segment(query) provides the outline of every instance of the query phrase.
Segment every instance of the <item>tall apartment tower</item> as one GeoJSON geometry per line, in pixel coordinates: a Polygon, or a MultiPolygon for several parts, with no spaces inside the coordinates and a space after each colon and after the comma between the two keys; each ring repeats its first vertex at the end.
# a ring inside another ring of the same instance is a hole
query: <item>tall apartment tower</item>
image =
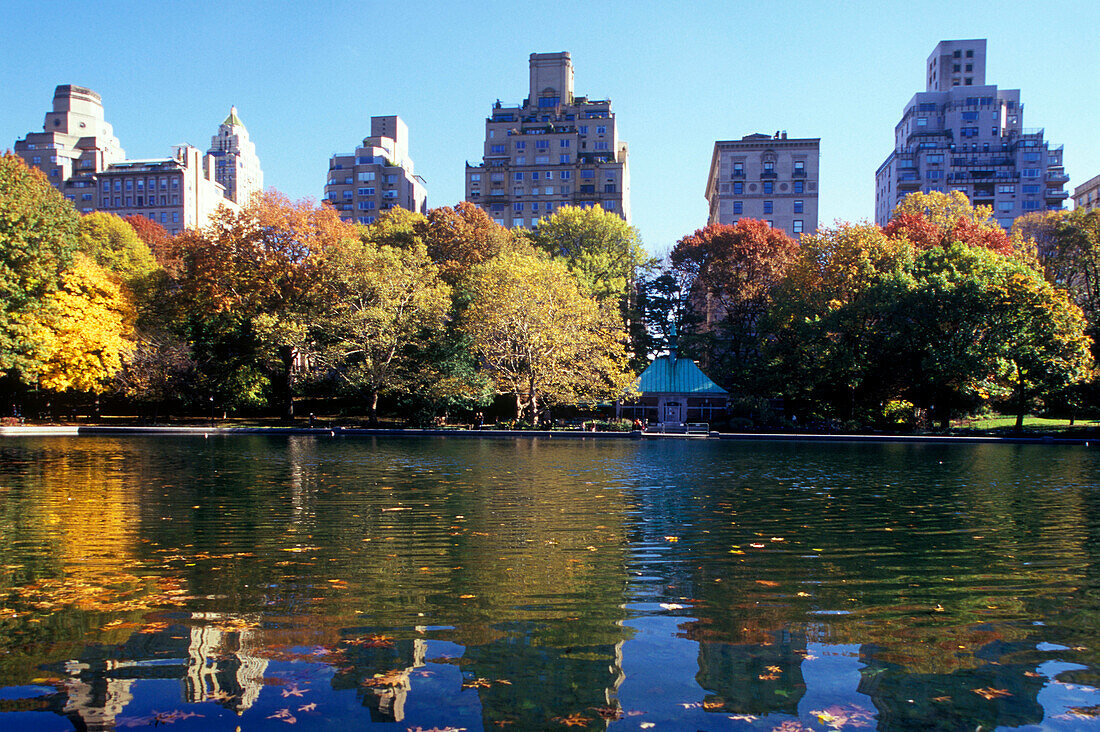
{"type": "Polygon", "coordinates": [[[497,100],[487,121],[482,164],[466,166],[466,200],[483,208],[497,223],[509,227],[536,227],[539,220],[565,205],[588,207],[600,206],[630,222],[628,147],[618,136],[615,117],[609,100],[592,100],[574,96],[574,74],[569,52],[530,55],[530,93],[521,105],[505,107],[497,100]]]}
{"type": "Polygon", "coordinates": [[[249,138],[248,132],[238,116],[236,107],[232,106],[229,114],[219,127],[218,131],[211,139],[211,147],[206,153],[214,158],[216,180],[224,186],[226,198],[241,206],[246,205],[254,194],[263,190],[263,175],[255,145],[249,138]]]}
{"type": "Polygon", "coordinates": [[[715,143],[706,190],[709,211],[708,224],[732,224],[744,217],[766,221],[770,227],[782,229],[796,238],[803,233],[815,233],[818,222],[818,195],[820,138],[788,138],[786,132],[778,132],[774,135],[752,134],[735,141],[719,141],[715,143]]]}
{"type": "Polygon", "coordinates": [[[424,180],[415,174],[413,161],[409,156],[408,127],[397,115],[371,117],[371,136],[366,138],[353,154],[336,154],[330,158],[328,178],[324,190],[324,201],[331,203],[337,210],[342,220],[363,224],[373,224],[378,213],[397,206],[413,212],[427,213],[427,194],[424,180]]]}
{"type": "Polygon", "coordinates": [[[46,113],[42,132],[32,132],[15,143],[15,151],[30,166],[41,169],[53,185],[82,212],[89,212],[95,209],[95,175],[113,163],[123,160],[126,155],[114,133],[112,126],[106,122],[100,95],[87,88],[71,85],[60,85],[55,89],[51,111],[46,113]]]}
{"type": "Polygon", "coordinates": [[[1025,129],[1019,90],[1001,90],[986,83],[986,43],[985,39],[940,41],[926,62],[926,92],[918,93],[909,101],[895,130],[895,148],[876,172],[876,223],[885,225],[897,203],[908,193],[958,190],[966,194],[972,204],[992,206],[996,220],[1007,229],[1019,215],[1042,210],[1059,210],[1067,196],[1062,147],[1051,148],[1044,138],[1044,129],[1025,129]]]}

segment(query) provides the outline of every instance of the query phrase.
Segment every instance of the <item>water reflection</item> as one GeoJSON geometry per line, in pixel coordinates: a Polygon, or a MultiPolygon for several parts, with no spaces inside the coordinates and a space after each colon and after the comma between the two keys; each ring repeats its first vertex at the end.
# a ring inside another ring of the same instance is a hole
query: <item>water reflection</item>
{"type": "Polygon", "coordinates": [[[1097,464],[1093,451],[1074,448],[888,446],[568,441],[383,440],[243,437],[227,439],[18,439],[0,447],[0,727],[106,729],[165,724],[209,728],[398,724],[400,728],[554,728],[829,729],[872,727],[887,730],[1025,727],[1080,729],[1098,713],[1097,464]]]}

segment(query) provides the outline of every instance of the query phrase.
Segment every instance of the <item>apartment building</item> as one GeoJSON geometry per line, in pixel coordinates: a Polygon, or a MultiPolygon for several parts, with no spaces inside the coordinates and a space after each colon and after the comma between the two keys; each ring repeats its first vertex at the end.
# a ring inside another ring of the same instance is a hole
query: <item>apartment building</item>
{"type": "Polygon", "coordinates": [[[484,209],[497,223],[510,228],[535,228],[539,220],[565,205],[586,207],[599,206],[630,221],[630,186],[627,143],[619,139],[616,120],[610,101],[574,96],[574,73],[569,52],[529,55],[529,95],[520,105],[504,106],[498,99],[486,121],[482,163],[465,167],[465,199],[484,209]]]}
{"type": "Polygon", "coordinates": [[[407,126],[398,115],[371,117],[371,133],[352,154],[335,154],[330,158],[328,177],[324,190],[324,200],[336,208],[342,220],[363,224],[373,224],[377,215],[396,206],[414,212],[427,213],[427,197],[425,181],[414,173],[414,165],[409,153],[409,135],[407,126]]]}
{"type": "Polygon", "coordinates": [[[958,190],[966,194],[972,204],[992,206],[996,220],[1007,229],[1019,215],[1036,211],[1061,209],[1069,194],[1064,188],[1068,180],[1063,167],[1063,147],[1050,147],[1041,128],[1025,128],[1019,90],[1003,90],[986,82],[986,40],[982,39],[940,41],[926,62],[926,90],[911,97],[895,130],[895,147],[876,172],[876,222],[882,225],[888,221],[895,206],[908,193],[958,190]]]}
{"type": "Polygon", "coordinates": [[[259,158],[256,153],[256,147],[249,137],[249,133],[239,118],[236,107],[232,106],[229,114],[219,127],[217,133],[212,137],[208,155],[215,159],[215,179],[225,188],[225,198],[241,206],[246,205],[254,194],[263,191],[263,174],[259,158]]]}
{"type": "Polygon", "coordinates": [[[120,216],[140,215],[161,224],[171,234],[177,234],[185,229],[205,227],[213,215],[222,207],[239,210],[239,206],[227,198],[225,187],[216,180],[215,158],[188,144],[173,147],[173,156],[164,159],[128,160],[113,164],[96,176],[98,193],[97,209],[120,216]]]}
{"type": "Polygon", "coordinates": [[[1087,181],[1074,189],[1073,197],[1074,201],[1074,208],[1089,211],[1100,208],[1100,175],[1097,175],[1087,181]]]}
{"type": "Polygon", "coordinates": [[[748,135],[736,141],[719,141],[715,143],[705,193],[709,211],[708,224],[732,224],[743,218],[763,220],[771,227],[781,229],[797,239],[801,234],[815,232],[818,224],[818,214],[820,138],[789,138],[784,130],[771,135],[758,133],[748,135]]]}
{"type": "Polygon", "coordinates": [[[101,96],[88,88],[71,85],[56,86],[51,111],[46,114],[43,132],[33,132],[15,143],[15,151],[31,166],[41,169],[50,181],[82,214],[100,210],[121,216],[140,215],[162,224],[171,235],[206,225],[221,205],[238,210],[237,200],[246,201],[251,192],[262,188],[262,171],[247,132],[233,108],[212,141],[212,152],[207,154],[189,145],[175,146],[169,158],[127,160],[110,124],[105,121],[101,96]],[[220,163],[223,180],[234,186],[231,191],[218,178],[220,163]]]}
{"type": "Polygon", "coordinates": [[[51,183],[79,210],[86,213],[96,209],[95,176],[110,165],[122,161],[126,156],[110,124],[106,122],[101,96],[90,89],[73,85],[60,85],[55,88],[51,111],[46,113],[42,132],[32,132],[15,143],[15,151],[29,166],[41,169],[51,183]]]}

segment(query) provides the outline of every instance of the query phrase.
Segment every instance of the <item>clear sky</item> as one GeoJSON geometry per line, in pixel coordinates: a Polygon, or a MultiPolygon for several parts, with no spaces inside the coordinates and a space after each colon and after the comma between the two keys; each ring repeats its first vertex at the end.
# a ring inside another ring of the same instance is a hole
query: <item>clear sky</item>
{"type": "Polygon", "coordinates": [[[821,138],[820,223],[873,219],[874,171],[893,147],[893,128],[908,98],[924,88],[923,62],[940,39],[988,38],[987,83],[1021,90],[1026,127],[1045,127],[1048,141],[1063,145],[1070,190],[1100,171],[1100,1],[992,2],[664,1],[443,2],[202,1],[81,2],[0,0],[0,150],[31,131],[40,131],[56,84],[79,84],[101,93],[108,119],[130,158],[167,157],[171,145],[188,142],[204,150],[231,105],[236,105],[260,155],[267,185],[296,198],[321,196],[330,154],[351,151],[368,132],[371,115],[399,114],[409,126],[411,155],[428,186],[429,206],[453,205],[463,198],[464,162],[480,160],[486,118],[493,102],[520,103],[527,93],[529,53],[571,51],[577,95],[611,99],[622,139],[630,145],[633,220],[649,249],[658,254],[706,222],[705,183],[714,142],[758,132],[821,138]]]}

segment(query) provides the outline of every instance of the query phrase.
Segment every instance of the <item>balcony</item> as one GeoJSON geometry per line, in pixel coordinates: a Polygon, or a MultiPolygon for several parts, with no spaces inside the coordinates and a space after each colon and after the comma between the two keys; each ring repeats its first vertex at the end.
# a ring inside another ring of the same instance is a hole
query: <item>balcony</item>
{"type": "Polygon", "coordinates": [[[741,179],[745,178],[745,173],[743,169],[736,169],[731,172],[731,178],[741,178],[741,179]]]}
{"type": "Polygon", "coordinates": [[[792,171],[792,178],[806,178],[806,172],[804,168],[800,169],[797,168],[792,171]]]}
{"type": "Polygon", "coordinates": [[[762,170],[760,174],[760,180],[771,179],[777,179],[777,174],[775,170],[762,170]]]}
{"type": "Polygon", "coordinates": [[[1054,183],[1065,183],[1069,181],[1069,176],[1061,172],[1052,172],[1046,174],[1046,181],[1054,183]]]}
{"type": "Polygon", "coordinates": [[[1069,196],[1069,192],[1059,189],[1047,189],[1043,197],[1047,200],[1066,200],[1069,196]]]}

